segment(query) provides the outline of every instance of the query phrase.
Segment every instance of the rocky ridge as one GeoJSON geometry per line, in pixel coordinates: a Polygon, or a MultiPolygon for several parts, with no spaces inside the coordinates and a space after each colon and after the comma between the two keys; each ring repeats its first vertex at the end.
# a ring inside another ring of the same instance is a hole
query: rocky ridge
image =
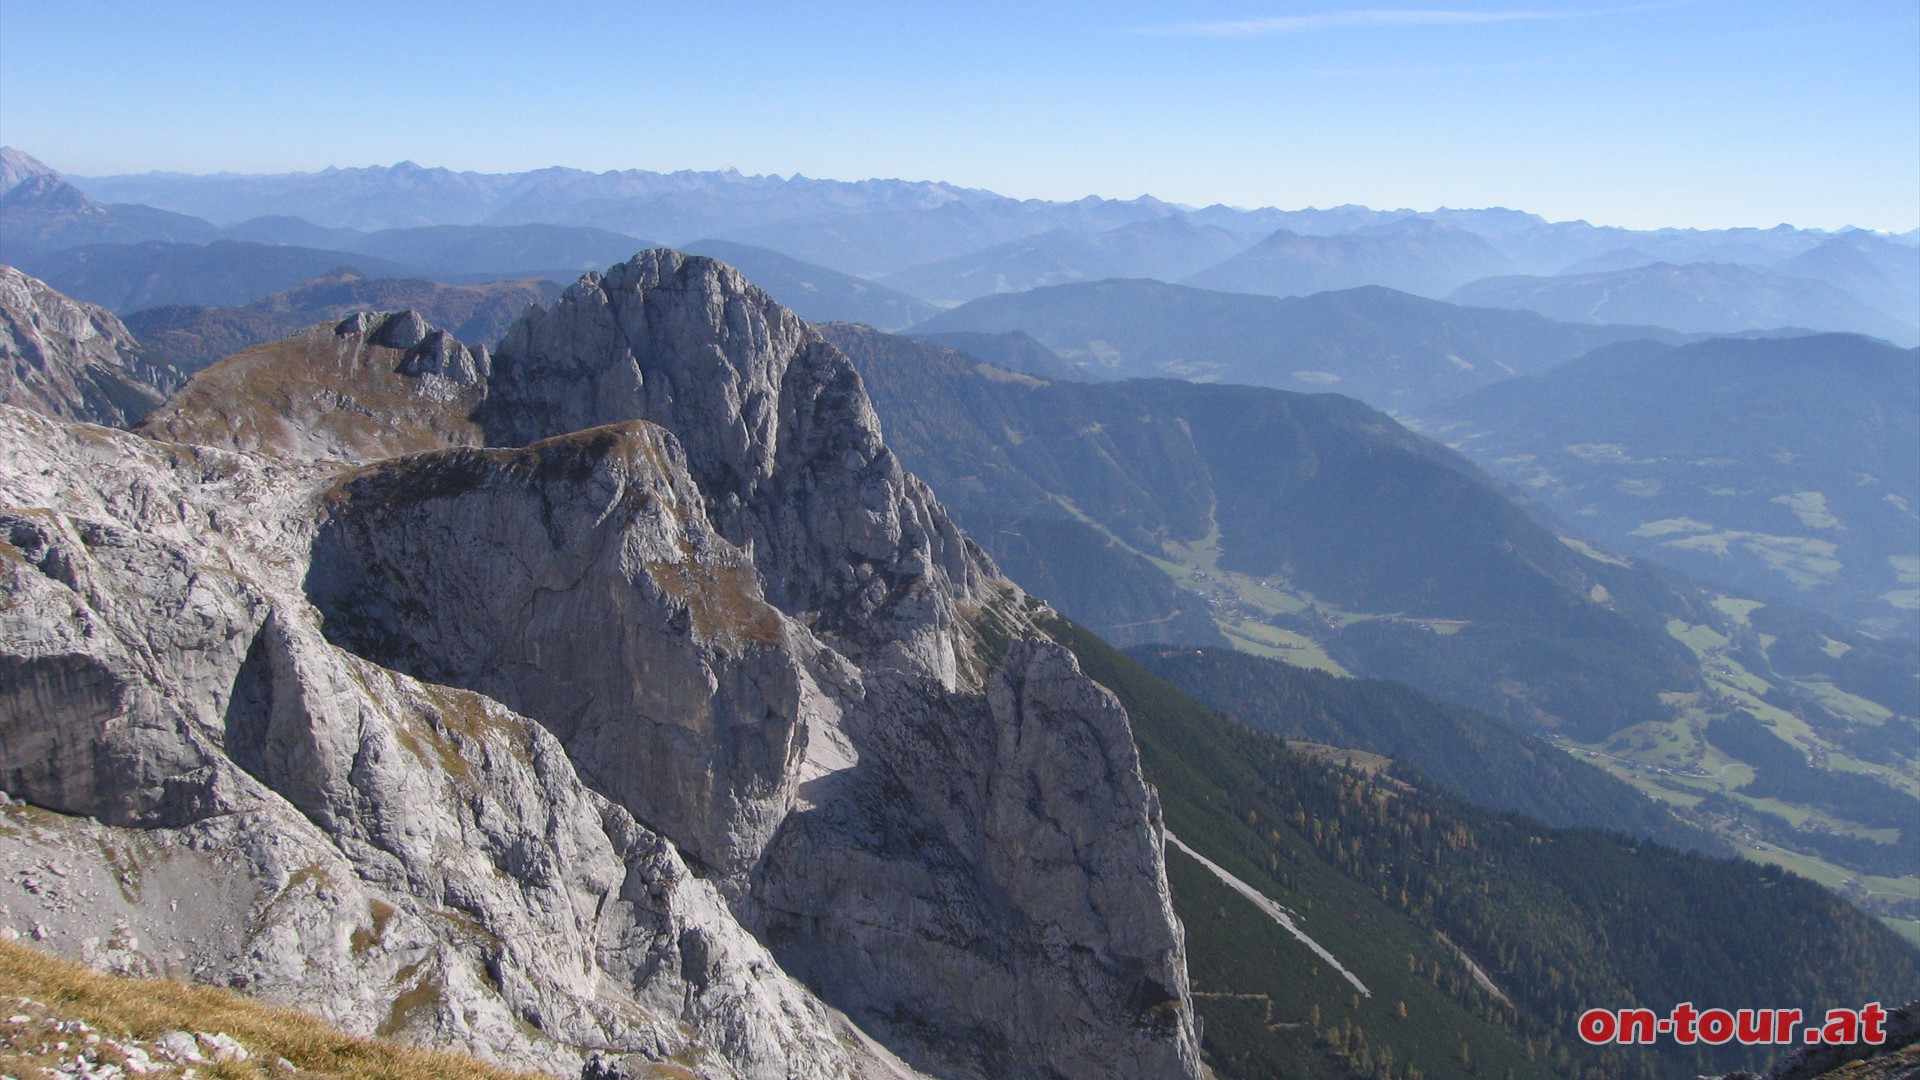
{"type": "Polygon", "coordinates": [[[144,360],[135,336],[108,310],[69,299],[40,281],[10,266],[0,266],[0,401],[59,417],[113,426],[126,426],[144,417],[185,381],[185,375],[168,365],[144,360]]]}
{"type": "Polygon", "coordinates": [[[1,529],[0,782],[48,814],[0,834],[8,865],[71,865],[108,884],[125,876],[102,851],[127,851],[154,887],[93,908],[9,895],[9,920],[40,919],[54,942],[131,942],[114,962],[134,969],[179,966],[316,1008],[352,1031],[381,1027],[551,1069],[591,1051],[695,1062],[698,1075],[1193,1076],[1200,1071],[1179,926],[1166,889],[1160,821],[1120,705],[1032,626],[1036,604],[1005,581],[887,449],[858,377],[840,352],[721,263],[658,250],[583,281],[512,329],[496,355],[463,346],[406,314],[352,320],[218,363],[147,423],[144,440],[1,410],[1,529]]]}

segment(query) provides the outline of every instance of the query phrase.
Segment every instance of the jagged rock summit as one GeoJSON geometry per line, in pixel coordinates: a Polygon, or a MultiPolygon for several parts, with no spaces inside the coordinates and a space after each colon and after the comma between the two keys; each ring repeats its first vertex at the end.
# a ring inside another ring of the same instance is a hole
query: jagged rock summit
{"type": "Polygon", "coordinates": [[[6,810],[5,859],[135,884],[95,911],[26,896],[51,941],[126,967],[180,967],[312,1006],[353,1030],[389,1030],[551,1068],[670,1060],[707,1076],[1199,1076],[1182,938],[1167,890],[1157,803],[1143,781],[1124,710],[1033,626],[1038,605],[1005,580],[887,448],[857,373],[837,349],[722,263],[655,250],[580,283],[512,328],[495,353],[462,345],[405,312],[324,325],[211,366],[135,435],[107,435],[0,407],[0,643],[0,784],[40,810],[6,810]]]}
{"type": "MultiPolygon", "coordinates": [[[[143,360],[135,337],[112,312],[70,299],[39,280],[9,266],[0,266],[0,401],[61,418],[124,427],[144,417],[185,381],[185,375],[169,366],[143,360]]],[[[10,178],[14,162],[0,159],[10,178]]]]}

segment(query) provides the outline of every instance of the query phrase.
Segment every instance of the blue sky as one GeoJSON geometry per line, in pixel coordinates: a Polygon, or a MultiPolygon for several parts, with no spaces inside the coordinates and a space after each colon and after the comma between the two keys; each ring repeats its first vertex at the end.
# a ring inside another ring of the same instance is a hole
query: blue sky
{"type": "Polygon", "coordinates": [[[584,168],[715,168],[839,178],[942,179],[1023,197],[1136,196],[1243,205],[1514,206],[1551,216],[1631,226],[1920,227],[1920,5],[1911,0],[1814,3],[1702,0],[1661,3],[1450,2],[945,4],[807,3],[99,3],[86,0],[0,0],[0,139],[75,175],[148,170],[269,172],[400,161],[500,172],[560,164],[584,168]]]}

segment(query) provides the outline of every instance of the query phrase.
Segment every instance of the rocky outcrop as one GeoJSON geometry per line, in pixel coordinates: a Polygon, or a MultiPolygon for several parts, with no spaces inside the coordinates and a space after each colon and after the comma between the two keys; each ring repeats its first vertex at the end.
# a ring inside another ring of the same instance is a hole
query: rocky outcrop
{"type": "Polygon", "coordinates": [[[1887,1011],[1883,1023],[1882,1042],[1871,1044],[1860,1042],[1809,1046],[1786,1054],[1762,1075],[1746,1071],[1726,1075],[1717,1080],[1911,1080],[1920,1073],[1920,999],[1887,1011]]]}
{"type": "Polygon", "coordinates": [[[239,307],[166,306],[130,312],[124,320],[151,355],[192,373],[247,348],[270,343],[321,322],[334,323],[360,312],[413,309],[463,341],[492,343],[530,304],[551,301],[561,287],[543,278],[491,282],[473,285],[452,285],[420,278],[373,278],[360,271],[344,267],[239,307]]]}
{"type": "Polygon", "coordinates": [[[755,897],[770,945],[786,966],[892,1045],[913,1047],[915,1064],[944,1076],[1191,1076],[1198,1070],[1183,949],[1166,888],[1158,807],[1143,784],[1125,713],[1109,693],[1081,675],[1070,653],[1048,642],[1015,643],[994,673],[988,694],[930,697],[895,678],[870,678],[863,708],[849,710],[847,728],[859,765],[803,784],[803,797],[768,854],[755,897]]]}
{"type": "Polygon", "coordinates": [[[1017,642],[998,663],[986,694],[946,693],[922,674],[857,669],[764,601],[745,555],[709,530],[673,439],[652,424],[600,427],[514,451],[445,451],[377,465],[345,477],[331,493],[308,585],[332,638],[383,663],[434,681],[477,689],[526,711],[558,734],[590,783],[667,835],[711,873],[785,964],[915,1062],[945,1075],[1021,1076],[1042,1064],[1060,1075],[1180,1075],[1190,1030],[1180,938],[1165,890],[1160,834],[1122,709],[1057,646],[1017,642]]]}
{"type": "Polygon", "coordinates": [[[40,281],[10,266],[0,266],[0,402],[60,418],[120,427],[129,426],[149,413],[186,380],[183,374],[169,366],[142,360],[137,341],[117,317],[104,309],[70,299],[40,281]]]}
{"type": "Polygon", "coordinates": [[[718,261],[657,249],[570,287],[548,311],[532,313],[507,332],[483,418],[490,442],[512,444],[623,419],[647,419],[678,434],[715,527],[727,540],[752,552],[771,601],[857,658],[928,673],[953,686],[971,657],[958,625],[958,606],[980,601],[987,582],[986,558],[967,543],[925,486],[908,476],[882,441],[878,419],[850,361],[804,322],[718,261]]]}
{"type": "Polygon", "coordinates": [[[357,314],[335,324],[314,325],[284,340],[246,350],[201,371],[172,399],[148,416],[139,429],[153,438],[299,458],[364,462],[438,447],[481,444],[484,433],[469,417],[482,401],[491,361],[484,346],[467,347],[411,311],[357,314]]]}
{"type": "Polygon", "coordinates": [[[859,379],[839,352],[720,263],[652,251],[581,283],[511,332],[497,356],[466,348],[404,312],[319,328],[204,371],[145,432],[252,451],[93,435],[3,411],[0,440],[30,449],[1,465],[0,783],[60,818],[0,837],[10,860],[81,863],[98,838],[155,852],[156,881],[193,882],[195,919],[173,922],[146,897],[88,914],[19,898],[69,937],[113,940],[110,917],[125,919],[138,963],[177,963],[314,1006],[355,1031],[385,1026],[534,1064],[679,1060],[708,1075],[1197,1076],[1200,1068],[1181,937],[1165,884],[1162,829],[1120,705],[1034,628],[1035,603],[1006,582],[887,450],[859,379]]]}
{"type": "Polygon", "coordinates": [[[434,682],[471,688],[537,719],[558,736],[595,786],[674,838],[682,850],[728,877],[754,865],[791,798],[807,718],[832,711],[797,655],[820,651],[764,601],[750,559],[710,530],[677,441],[655,425],[632,421],[545,440],[523,450],[449,451],[380,463],[344,476],[326,496],[328,515],[317,540],[307,586],[333,640],[381,663],[434,682]]]}

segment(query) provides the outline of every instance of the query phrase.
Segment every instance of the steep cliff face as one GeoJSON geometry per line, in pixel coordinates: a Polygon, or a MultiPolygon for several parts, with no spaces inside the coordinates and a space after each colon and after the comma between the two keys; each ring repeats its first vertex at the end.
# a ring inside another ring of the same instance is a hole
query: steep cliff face
{"type": "Polygon", "coordinates": [[[561,739],[588,779],[726,877],[753,866],[790,800],[807,718],[830,712],[796,652],[819,652],[764,601],[748,557],[710,530],[677,441],[660,427],[637,421],[556,437],[520,450],[451,451],[388,461],[343,476],[330,492],[307,583],[332,639],[378,662],[438,683],[471,688],[537,719],[561,739]]]}
{"type": "Polygon", "coordinates": [[[942,1077],[1199,1075],[1181,934],[1166,891],[1160,822],[1120,706],[1032,627],[1033,602],[1005,581],[886,448],[858,377],[841,354],[721,263],[655,251],[582,282],[515,328],[494,358],[399,315],[322,328],[211,367],[144,430],[260,454],[101,434],[2,409],[0,522],[0,783],[59,815],[0,834],[10,859],[84,862],[93,831],[154,854],[153,882],[196,881],[192,926],[169,923],[173,885],[96,912],[22,895],[50,931],[130,964],[181,964],[316,1006],[351,1028],[388,1027],[551,1066],[586,1047],[692,1064],[702,1076],[877,1076],[917,1068],[942,1077]]]}
{"type": "Polygon", "coordinates": [[[773,602],[858,659],[932,673],[943,685],[954,686],[970,656],[959,629],[959,606],[982,600],[990,573],[985,557],[967,543],[925,486],[907,475],[883,442],[877,417],[850,361],[803,321],[716,260],[656,249],[568,288],[550,309],[521,319],[505,336],[483,418],[490,442],[513,444],[621,419],[648,419],[678,434],[715,527],[726,539],[751,551],[773,602]]]}
{"type": "Polygon", "coordinates": [[[139,420],[186,380],[182,373],[167,365],[142,360],[136,340],[119,319],[104,309],[70,299],[40,281],[9,266],[0,266],[0,402],[68,419],[124,428],[139,420]]]}
{"type": "Polygon", "coordinates": [[[584,1048],[697,1062],[712,1076],[890,1075],[857,1031],[787,976],[665,839],[583,785],[563,748],[542,726],[472,692],[420,682],[330,646],[300,592],[314,498],[332,480],[316,468],[67,427],[0,407],[7,510],[0,514],[0,776],[11,794],[42,810],[7,810],[0,850],[26,880],[6,901],[10,925],[121,970],[190,972],[315,1009],[350,1030],[468,1046],[497,1058],[570,1071],[584,1048]]]}

